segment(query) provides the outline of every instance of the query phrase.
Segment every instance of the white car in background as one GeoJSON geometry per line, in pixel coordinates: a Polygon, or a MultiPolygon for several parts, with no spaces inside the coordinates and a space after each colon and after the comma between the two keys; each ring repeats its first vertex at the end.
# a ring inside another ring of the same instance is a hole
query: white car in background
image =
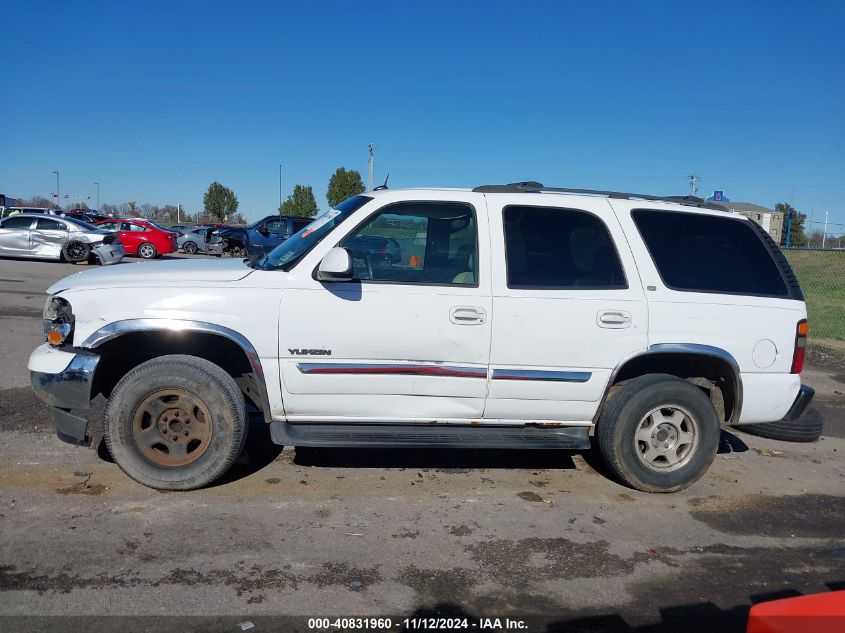
{"type": "Polygon", "coordinates": [[[52,285],[44,312],[47,343],[33,351],[29,365],[33,389],[51,406],[59,435],[70,442],[95,445],[102,436],[119,466],[137,481],[158,489],[186,490],[210,484],[230,468],[245,444],[248,405],[262,414],[276,443],[292,446],[589,449],[594,443],[613,475],[630,487],[659,493],[685,489],[705,473],[716,455],[722,425],[746,425],[762,434],[793,433],[797,439],[816,439],[822,430],[802,415],[814,392],[800,383],[807,324],[802,291],[777,245],[754,222],[699,199],[551,188],[531,182],[458,189],[376,190],[347,200],[256,260],[182,261],[81,273],[52,285]],[[100,393],[108,399],[104,422],[86,417],[90,400],[100,393]],[[380,251],[385,239],[396,243],[390,259],[380,251]]]}
{"type": "Polygon", "coordinates": [[[52,215],[28,214],[18,214],[0,220],[0,257],[12,257],[31,258],[64,261],[71,263],[86,262],[93,258],[103,265],[118,263],[124,256],[124,248],[119,239],[118,233],[101,229],[81,221],[66,217],[52,215]]]}

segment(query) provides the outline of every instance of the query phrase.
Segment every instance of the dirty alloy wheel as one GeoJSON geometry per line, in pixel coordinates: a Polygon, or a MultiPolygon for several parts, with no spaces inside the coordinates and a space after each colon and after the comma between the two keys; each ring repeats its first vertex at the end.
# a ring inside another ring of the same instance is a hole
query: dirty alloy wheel
{"type": "Polygon", "coordinates": [[[191,241],[184,242],[183,248],[184,252],[190,254],[196,254],[198,250],[197,244],[191,241]]]}
{"type": "Polygon", "coordinates": [[[121,469],[138,482],[153,488],[167,490],[189,490],[209,485],[226,472],[241,452],[245,444],[248,427],[243,396],[232,378],[218,366],[204,359],[186,355],[170,355],[152,359],[132,369],[121,379],[113,390],[105,410],[105,442],[111,454],[121,469]]]}
{"type": "Polygon", "coordinates": [[[146,242],[139,245],[138,250],[138,255],[142,258],[147,259],[151,259],[155,258],[158,254],[156,249],[154,245],[148,242],[146,242]]]}
{"type": "Polygon", "coordinates": [[[62,248],[62,255],[65,260],[70,263],[77,263],[87,261],[91,253],[91,248],[88,243],[75,240],[73,240],[64,244],[62,248]]]}
{"type": "Polygon", "coordinates": [[[697,386],[674,376],[662,374],[650,374],[623,382],[606,403],[598,421],[596,435],[600,452],[608,468],[625,484],[636,489],[651,492],[671,492],[684,489],[699,479],[708,469],[715,457],[720,435],[720,420],[708,396],[697,386]]]}

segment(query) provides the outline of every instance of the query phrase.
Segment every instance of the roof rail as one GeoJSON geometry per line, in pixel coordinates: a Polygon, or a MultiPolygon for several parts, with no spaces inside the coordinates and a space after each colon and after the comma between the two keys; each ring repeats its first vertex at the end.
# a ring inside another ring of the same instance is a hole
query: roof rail
{"type": "Polygon", "coordinates": [[[471,191],[482,193],[531,193],[542,192],[565,193],[602,196],[613,199],[660,201],[671,202],[684,205],[723,211],[727,211],[726,207],[695,196],[661,196],[646,194],[600,190],[552,187],[546,187],[537,181],[525,181],[501,185],[484,185],[476,187],[471,191]]]}

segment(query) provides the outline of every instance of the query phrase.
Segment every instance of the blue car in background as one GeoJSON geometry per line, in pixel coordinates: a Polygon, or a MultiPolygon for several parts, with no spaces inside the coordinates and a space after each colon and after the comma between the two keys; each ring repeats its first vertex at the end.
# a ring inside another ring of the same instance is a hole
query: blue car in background
{"type": "Polygon", "coordinates": [[[236,257],[244,257],[255,258],[260,257],[268,253],[291,236],[312,222],[313,218],[293,216],[270,215],[246,227],[230,227],[218,229],[211,232],[208,240],[207,249],[208,254],[219,255],[227,254],[236,257]]]}

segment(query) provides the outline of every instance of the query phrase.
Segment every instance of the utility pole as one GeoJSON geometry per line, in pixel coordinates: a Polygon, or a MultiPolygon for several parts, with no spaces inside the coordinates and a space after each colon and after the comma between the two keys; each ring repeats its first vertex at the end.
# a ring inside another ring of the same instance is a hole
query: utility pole
{"type": "Polygon", "coordinates": [[[180,222],[180,204],[177,204],[177,224],[181,223],[180,222]]]}
{"type": "Polygon", "coordinates": [[[790,204],[790,210],[787,214],[787,228],[785,246],[788,250],[791,245],[791,231],[793,216],[795,212],[794,207],[793,209],[790,204]]]}
{"type": "Polygon", "coordinates": [[[825,247],[826,238],[826,234],[828,223],[828,216],[829,212],[825,210],[825,219],[823,232],[822,245],[822,249],[826,248],[825,247]]]}
{"type": "Polygon", "coordinates": [[[96,188],[96,193],[97,211],[99,214],[100,200],[100,184],[99,182],[95,182],[96,188]]]}
{"type": "Polygon", "coordinates": [[[807,237],[807,249],[809,249],[811,245],[812,232],[814,213],[814,209],[811,209],[811,213],[810,220],[807,237]]]}
{"type": "Polygon", "coordinates": [[[700,176],[693,174],[689,176],[688,175],[690,187],[690,196],[694,196],[697,192],[699,184],[701,180],[700,176]]]}
{"type": "Polygon", "coordinates": [[[368,190],[373,191],[374,173],[374,144],[370,142],[369,147],[368,179],[368,190]]]}
{"type": "Polygon", "coordinates": [[[54,174],[56,174],[56,181],[57,185],[56,187],[57,191],[56,193],[57,205],[60,210],[61,208],[61,199],[60,190],[59,171],[53,171],[54,174]]]}

